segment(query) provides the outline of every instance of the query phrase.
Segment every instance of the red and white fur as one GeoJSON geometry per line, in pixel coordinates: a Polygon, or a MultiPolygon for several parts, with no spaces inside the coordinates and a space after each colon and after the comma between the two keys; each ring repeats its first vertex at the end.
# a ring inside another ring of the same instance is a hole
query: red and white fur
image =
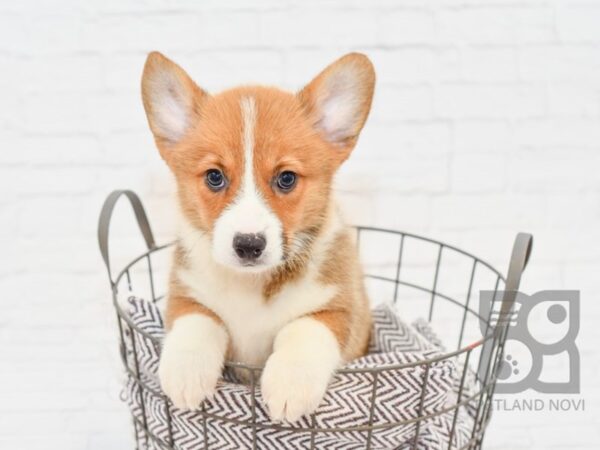
{"type": "Polygon", "coordinates": [[[156,51],[148,56],[142,81],[144,107],[159,151],[176,178],[180,215],[180,231],[172,267],[166,311],[167,332],[160,362],[159,375],[162,388],[178,408],[194,409],[214,393],[225,359],[264,366],[260,381],[262,396],[273,419],[294,421],[316,409],[335,370],[343,362],[364,354],[369,341],[370,313],[352,233],[341,221],[331,190],[332,179],[340,164],[348,157],[368,116],[376,77],[367,56],[349,53],[329,66],[297,94],[260,86],[239,87],[212,96],[197,86],[180,67],[156,51]],[[236,236],[259,236],[263,246],[249,261],[235,243],[236,236]],[[279,185],[283,173],[295,175],[291,190],[279,185]],[[214,180],[224,181],[217,189],[214,180]]]}

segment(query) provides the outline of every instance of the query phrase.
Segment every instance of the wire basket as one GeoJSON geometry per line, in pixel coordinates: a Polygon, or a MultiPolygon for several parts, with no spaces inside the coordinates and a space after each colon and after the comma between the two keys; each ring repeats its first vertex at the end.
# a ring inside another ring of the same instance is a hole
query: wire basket
{"type": "MultiPolygon", "coordinates": [[[[352,433],[362,435],[364,448],[371,449],[373,433],[405,425],[414,426],[414,432],[409,442],[402,445],[402,449],[417,449],[420,435],[426,423],[444,414],[452,416],[447,449],[480,449],[491,414],[493,398],[510,322],[502,317],[510,317],[522,273],[526,266],[532,247],[532,235],[521,233],[516,237],[506,278],[490,264],[458,248],[432,239],[398,231],[358,226],[356,232],[370,298],[392,302],[404,311],[419,311],[431,322],[441,322],[437,329],[454,334],[456,347],[438,356],[408,364],[362,369],[339,369],[338,373],[353,373],[368,377],[371,381],[370,408],[364,411],[364,420],[362,424],[345,427],[319,427],[314,413],[311,418],[311,426],[303,427],[259,421],[256,414],[256,385],[263,368],[227,361],[226,367],[247,371],[252,395],[251,417],[244,421],[217,416],[203,408],[198,411],[204,448],[211,449],[207,420],[239,423],[248,427],[252,436],[252,448],[262,448],[256,434],[263,430],[286,431],[290,433],[306,433],[309,437],[306,448],[318,448],[315,444],[320,434],[352,433]],[[413,366],[421,366],[424,370],[418,417],[404,422],[374,423],[373,412],[378,393],[378,377],[413,366]],[[452,360],[457,364],[459,382],[454,402],[434,412],[422,410],[430,366],[445,360],[452,360]],[[473,418],[468,440],[459,447],[453,443],[460,409],[468,409],[473,418]],[[487,308],[475,304],[476,293],[482,290],[491,291],[492,304],[487,308]],[[470,392],[464,385],[471,372],[478,388],[470,392]]],[[[166,298],[157,279],[155,262],[174,244],[156,245],[142,202],[133,191],[113,191],[105,201],[99,218],[98,237],[102,257],[107,268],[120,336],[120,353],[126,370],[139,387],[141,418],[132,415],[137,448],[180,449],[173,429],[171,413],[174,407],[166,396],[148,384],[140,374],[140,362],[136,346],[141,339],[149,339],[158,351],[162,343],[134,325],[117,298],[133,290],[136,279],[143,280],[149,298],[156,304],[166,298]],[[109,259],[108,236],[113,208],[122,195],[130,201],[147,250],[126,264],[114,278],[109,259]],[[149,425],[144,394],[146,390],[163,403],[168,429],[167,438],[157,435],[149,425]],[[132,355],[134,364],[127,363],[132,355]]]]}

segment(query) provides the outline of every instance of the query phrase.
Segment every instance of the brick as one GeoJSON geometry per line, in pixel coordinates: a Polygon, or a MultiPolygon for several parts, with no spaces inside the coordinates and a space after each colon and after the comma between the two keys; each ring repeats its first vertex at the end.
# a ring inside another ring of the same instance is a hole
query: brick
{"type": "MultiPolygon", "coordinates": [[[[89,438],[83,434],[79,434],[54,432],[54,433],[41,434],[32,436],[12,436],[0,437],[0,445],[5,448],[21,448],[29,450],[47,450],[50,441],[54,447],[64,450],[79,450],[86,447],[89,438]]],[[[129,437],[125,439],[129,442],[129,437]]]]}
{"type": "Polygon", "coordinates": [[[596,228],[591,227],[591,228],[586,227],[578,230],[576,234],[570,234],[563,239],[563,248],[564,246],[563,261],[568,264],[571,263],[595,263],[600,257],[600,251],[595,243],[597,243],[600,236],[600,231],[596,228]]]}
{"type": "Polygon", "coordinates": [[[3,108],[0,111],[0,129],[13,132],[20,132],[23,127],[25,112],[22,108],[22,99],[18,93],[7,88],[2,88],[0,91],[3,100],[2,103],[3,108]]]}
{"type": "Polygon", "coordinates": [[[517,122],[515,126],[515,140],[518,146],[525,148],[535,148],[539,149],[546,148],[598,148],[600,141],[600,129],[597,125],[597,121],[592,119],[575,118],[563,118],[559,120],[557,118],[551,117],[549,118],[530,120],[525,120],[517,122]]]}
{"type": "Polygon", "coordinates": [[[548,218],[547,216],[548,225],[553,228],[571,229],[575,224],[590,224],[600,220],[600,206],[595,198],[595,191],[589,191],[584,194],[580,193],[570,193],[562,191],[557,193],[549,194],[547,202],[548,204],[548,218]]]}
{"type": "Polygon", "coordinates": [[[311,81],[322,70],[334,61],[344,54],[335,48],[327,48],[317,47],[315,48],[292,48],[286,49],[284,56],[284,71],[285,85],[288,89],[299,90],[311,81]]]}
{"type": "Polygon", "coordinates": [[[518,63],[521,78],[525,80],[535,80],[572,81],[574,76],[578,81],[596,81],[600,75],[600,58],[596,47],[587,45],[535,45],[533,46],[522,46],[518,51],[518,63]]]}
{"type": "Polygon", "coordinates": [[[512,227],[513,231],[517,227],[531,224],[532,217],[542,223],[545,212],[545,203],[541,194],[536,195],[480,194],[463,194],[465,195],[439,196],[433,200],[433,217],[435,222],[445,228],[455,228],[472,229],[512,227]]]}
{"type": "MultiPolygon", "coordinates": [[[[211,92],[216,92],[240,84],[283,85],[284,80],[285,64],[284,52],[272,49],[266,50],[247,50],[200,51],[181,59],[181,64],[196,81],[201,86],[211,92]]],[[[311,80],[308,76],[303,82],[304,84],[311,80]]],[[[317,71],[322,68],[315,66],[313,70],[317,71]]]]}
{"type": "Polygon", "coordinates": [[[19,57],[15,55],[8,54],[0,55],[0,63],[5,69],[3,76],[0,80],[0,90],[4,93],[14,92],[13,85],[14,80],[18,79],[20,75],[20,69],[22,65],[19,57]]]}
{"type": "Polygon", "coordinates": [[[484,85],[450,84],[440,86],[437,90],[435,96],[437,114],[443,117],[476,118],[509,118],[536,117],[544,115],[546,110],[546,93],[543,87],[533,84],[493,84],[484,85]]]}
{"type": "Polygon", "coordinates": [[[436,18],[437,38],[442,42],[456,44],[472,43],[481,44],[510,44],[515,42],[516,17],[514,8],[487,6],[477,6],[467,8],[444,8],[437,11],[436,18]]]}
{"type": "MultiPolygon", "coordinates": [[[[600,264],[587,262],[583,263],[572,262],[564,268],[564,286],[581,290],[581,298],[583,299],[593,295],[596,286],[595,281],[600,269],[600,264]]],[[[598,329],[585,327],[580,333],[590,333],[598,334],[598,329]]],[[[588,309],[588,314],[593,314],[596,318],[597,310],[594,305],[590,305],[585,308],[591,307],[591,310],[588,309]]],[[[577,341],[581,344],[588,345],[592,342],[597,341],[597,339],[591,340],[585,344],[581,338],[577,341]]],[[[598,397],[594,396],[596,400],[600,399],[600,394],[598,397]]],[[[588,358],[587,365],[591,362],[588,358]]]]}
{"type": "MultiPolygon", "coordinates": [[[[18,255],[21,249],[18,246],[14,237],[15,233],[9,230],[5,231],[4,225],[2,231],[2,236],[0,239],[0,245],[6,255],[18,255]]],[[[16,257],[11,258],[0,258],[0,277],[14,274],[16,272],[23,270],[24,266],[23,261],[21,261],[16,257]]]]}
{"type": "MultiPolygon", "coordinates": [[[[22,268],[14,267],[18,259],[16,256],[7,266],[14,266],[10,277],[0,278],[0,287],[7,292],[17,292],[28,286],[28,304],[35,305],[44,305],[49,308],[53,306],[48,302],[49,298],[60,298],[74,305],[78,302],[86,301],[90,302],[109,301],[110,293],[104,272],[99,277],[97,272],[92,274],[79,274],[75,276],[69,272],[61,274],[40,272],[32,273],[26,273],[22,268]],[[68,285],[73,289],[64,289],[68,285]]],[[[2,242],[4,249],[11,242],[2,242]]],[[[14,236],[11,241],[16,242],[14,236]]],[[[19,255],[15,250],[14,255],[19,255]]]]}
{"type": "Polygon", "coordinates": [[[260,17],[256,12],[247,10],[238,12],[226,11],[207,14],[203,14],[200,26],[202,30],[201,35],[205,47],[214,48],[247,47],[257,47],[261,42],[261,36],[260,17]]]}
{"type": "Polygon", "coordinates": [[[390,160],[377,162],[373,161],[360,161],[349,160],[340,171],[338,178],[341,186],[345,189],[350,189],[356,191],[369,191],[373,192],[386,191],[418,193],[438,193],[447,191],[449,182],[448,155],[426,155],[409,159],[403,159],[400,165],[390,164],[390,160]],[[372,176],[375,172],[376,176],[372,176]]]}
{"type": "Polygon", "coordinates": [[[158,154],[152,134],[149,128],[142,131],[128,131],[116,133],[112,133],[103,140],[102,163],[108,166],[142,165],[153,158],[158,154]]]}
{"type": "MultiPolygon", "coordinates": [[[[95,191],[96,195],[107,194],[116,189],[131,189],[136,191],[140,195],[146,194],[152,190],[152,185],[151,176],[144,171],[139,170],[140,166],[130,165],[121,166],[117,165],[102,172],[102,176],[97,178],[95,185],[95,191]]],[[[145,150],[151,153],[152,149],[145,150]]],[[[143,164],[141,167],[145,167],[143,164]]],[[[158,156],[153,157],[158,158],[158,156]]]]}
{"type": "Polygon", "coordinates": [[[435,79],[435,69],[436,55],[432,49],[417,49],[410,48],[406,49],[399,49],[381,50],[369,52],[369,56],[375,66],[378,76],[377,81],[380,85],[385,84],[418,83],[435,79]]]}
{"type": "Polygon", "coordinates": [[[586,2],[580,3],[572,2],[568,3],[562,2],[557,5],[556,20],[559,40],[569,42],[600,42],[600,30],[598,26],[598,21],[600,18],[600,6],[592,2],[586,2]]]}
{"type": "Polygon", "coordinates": [[[549,111],[552,115],[561,116],[573,116],[596,117],[600,116],[600,94],[596,89],[594,83],[586,82],[574,83],[569,82],[565,83],[552,83],[549,87],[549,111]]]}
{"type": "Polygon", "coordinates": [[[429,119],[433,118],[433,94],[432,89],[428,86],[418,85],[410,87],[391,87],[383,86],[379,87],[375,95],[373,109],[370,116],[372,121],[376,123],[392,123],[404,120],[414,120],[429,119]]]}
{"type": "Polygon", "coordinates": [[[130,92],[132,93],[122,94],[115,93],[90,96],[87,100],[86,108],[88,111],[85,122],[85,126],[98,133],[115,132],[130,132],[148,130],[147,122],[139,92],[130,92]]]}
{"type": "Polygon", "coordinates": [[[588,445],[590,449],[597,444],[600,434],[595,426],[591,424],[571,424],[570,431],[567,435],[558,427],[554,427],[546,426],[537,428],[532,432],[534,445],[549,447],[554,446],[558,448],[569,446],[584,448],[588,445]]]}
{"type": "Polygon", "coordinates": [[[165,52],[182,50],[188,47],[190,42],[203,42],[206,37],[202,27],[203,23],[201,15],[197,14],[173,13],[167,14],[156,13],[158,14],[145,14],[142,20],[131,21],[131,16],[118,14],[100,16],[95,20],[86,24],[85,30],[82,34],[80,46],[88,51],[139,52],[145,53],[155,49],[165,52]]]}
{"type": "Polygon", "coordinates": [[[49,240],[37,238],[19,239],[17,243],[19,251],[15,253],[15,264],[29,272],[42,271],[49,273],[68,273],[75,274],[96,271],[100,267],[97,250],[96,242],[91,241],[88,237],[68,237],[49,240]]]}
{"type": "Polygon", "coordinates": [[[40,226],[43,225],[44,233],[47,237],[64,237],[76,235],[81,232],[82,224],[82,219],[81,212],[83,201],[82,199],[63,197],[51,198],[27,199],[22,205],[18,219],[18,236],[30,238],[39,235],[40,226]]]}
{"type": "Polygon", "coordinates": [[[17,212],[18,208],[15,201],[9,201],[0,204],[0,224],[3,224],[0,227],[0,234],[1,238],[9,238],[16,234],[17,226],[17,212]]]}
{"type": "MultiPolygon", "coordinates": [[[[369,11],[349,10],[336,11],[332,16],[320,13],[320,8],[301,10],[293,13],[283,12],[270,12],[260,15],[260,36],[261,44],[265,46],[272,46],[276,43],[281,46],[320,47],[334,46],[338,48],[342,46],[354,47],[360,45],[373,45],[377,44],[378,25],[375,14],[369,11]]],[[[239,37],[234,38],[239,42],[239,37]]]]}
{"type": "Polygon", "coordinates": [[[382,193],[384,194],[374,196],[375,216],[377,219],[373,225],[386,228],[404,230],[420,230],[428,227],[431,221],[431,200],[428,195],[420,194],[410,195],[391,193],[382,193]]]}
{"type": "Polygon", "coordinates": [[[593,178],[596,168],[585,161],[589,161],[588,152],[584,152],[579,156],[574,152],[564,151],[551,154],[547,151],[521,151],[511,157],[509,177],[512,189],[518,192],[534,192],[550,194],[555,193],[574,193],[583,191],[586,187],[589,179],[593,178]]]}
{"type": "MultiPolygon", "coordinates": [[[[89,450],[103,450],[109,448],[117,448],[122,445],[126,448],[134,447],[133,436],[130,429],[128,428],[116,433],[114,431],[103,433],[94,433],[89,436],[87,445],[89,450]]],[[[118,423],[123,423],[127,419],[124,416],[118,423]]],[[[112,421],[116,423],[117,421],[113,419],[112,421]]],[[[113,413],[112,417],[114,417],[113,413]]]]}
{"type": "Polygon", "coordinates": [[[440,122],[430,122],[392,125],[388,124],[381,125],[376,123],[368,123],[364,130],[351,159],[376,160],[386,159],[393,160],[397,158],[417,159],[421,156],[446,154],[450,151],[452,134],[451,127],[448,123],[440,122]]]}
{"type": "Polygon", "coordinates": [[[23,92],[92,92],[101,90],[104,83],[104,72],[100,55],[81,54],[76,56],[70,55],[49,57],[45,55],[18,62],[18,79],[24,86],[23,92]]]}
{"type": "MultiPolygon", "coordinates": [[[[24,55],[64,55],[83,50],[87,50],[83,44],[85,33],[88,28],[86,22],[79,16],[70,12],[47,15],[27,14],[27,20],[20,24],[16,36],[20,38],[10,40],[12,50],[24,55]]],[[[21,17],[17,17],[17,23],[21,17]]]]}
{"type": "Polygon", "coordinates": [[[531,5],[520,5],[515,12],[517,25],[515,32],[516,41],[520,43],[552,43],[556,41],[555,16],[553,5],[549,4],[533,2],[531,5]]]}
{"type": "Polygon", "coordinates": [[[492,153],[503,154],[510,153],[514,146],[513,130],[508,121],[498,120],[460,120],[455,123],[454,130],[454,151],[459,152],[492,153]]]}
{"type": "Polygon", "coordinates": [[[402,10],[383,13],[379,20],[379,41],[389,45],[416,44],[424,44],[431,43],[434,39],[435,32],[433,16],[430,11],[408,10],[402,10]]]}
{"type": "MultiPolygon", "coordinates": [[[[118,53],[113,54],[110,58],[103,60],[102,69],[104,76],[102,87],[112,92],[116,91],[131,94],[138,93],[141,100],[141,77],[147,53],[153,50],[160,50],[160,48],[148,48],[143,51],[138,52],[118,53]]],[[[178,60],[177,58],[178,52],[170,53],[167,55],[186,68],[186,59],[178,60]]]]}
{"type": "Polygon", "coordinates": [[[464,70],[465,78],[477,82],[486,82],[503,81],[505,82],[516,81],[518,77],[518,72],[516,64],[516,52],[511,48],[499,47],[485,48],[487,47],[468,48],[463,52],[464,70]]]}
{"type": "Polygon", "coordinates": [[[16,169],[12,172],[15,179],[19,179],[18,183],[15,187],[17,192],[22,194],[37,195],[45,195],[64,194],[73,195],[90,193],[95,185],[96,174],[89,169],[83,170],[76,168],[63,167],[52,170],[37,167],[29,169],[16,169]]]}
{"type": "Polygon", "coordinates": [[[421,83],[425,81],[433,82],[440,81],[457,81],[463,79],[460,54],[456,48],[441,46],[423,47],[412,47],[402,48],[392,48],[380,50],[370,50],[366,52],[374,64],[377,74],[377,81],[379,85],[386,84],[392,85],[421,83]]]}
{"type": "Polygon", "coordinates": [[[470,154],[461,153],[455,155],[452,159],[450,181],[451,192],[465,193],[470,192],[476,193],[489,192],[501,192],[506,188],[507,164],[507,158],[502,154],[484,154],[478,153],[470,154]]]}
{"type": "Polygon", "coordinates": [[[84,96],[79,93],[71,92],[45,92],[41,93],[31,93],[25,96],[22,102],[24,121],[24,128],[26,132],[47,134],[58,133],[71,133],[74,129],[81,133],[94,132],[95,126],[89,121],[90,111],[90,96],[84,96]]]}
{"type": "MultiPolygon", "coordinates": [[[[34,413],[28,412],[13,412],[10,414],[5,414],[1,423],[0,421],[0,436],[18,436],[21,434],[28,434],[28,429],[30,429],[32,421],[39,425],[37,433],[51,434],[57,430],[64,429],[66,419],[65,415],[48,412],[34,413]]],[[[13,386],[20,380],[16,379],[12,380],[13,386]]]]}
{"type": "Polygon", "coordinates": [[[6,157],[6,161],[20,164],[27,163],[38,166],[45,166],[48,170],[62,166],[87,166],[100,163],[102,155],[102,147],[99,139],[91,135],[70,134],[62,136],[41,136],[32,135],[26,136],[7,144],[7,149],[0,155],[0,159],[6,157]]]}

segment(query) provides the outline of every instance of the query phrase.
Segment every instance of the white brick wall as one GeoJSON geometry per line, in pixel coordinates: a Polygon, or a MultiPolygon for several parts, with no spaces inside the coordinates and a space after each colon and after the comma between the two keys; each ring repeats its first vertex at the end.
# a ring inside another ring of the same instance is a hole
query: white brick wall
{"type": "MultiPolygon", "coordinates": [[[[0,293],[0,448],[97,450],[131,448],[130,420],[118,398],[120,371],[108,287],[95,240],[96,219],[103,198],[114,188],[132,187],[145,198],[157,236],[166,240],[174,229],[168,213],[172,186],[147,130],[139,95],[139,79],[146,52],[157,48],[177,60],[208,90],[217,90],[240,82],[258,81],[297,89],[337,56],[352,49],[368,53],[377,67],[379,82],[372,115],[354,156],[341,171],[337,185],[350,217],[357,222],[405,229],[455,243],[505,268],[515,231],[530,231],[536,236],[535,252],[523,283],[527,290],[569,288],[582,290],[582,324],[579,341],[582,357],[582,395],[586,402],[585,413],[497,412],[485,443],[488,449],[598,449],[600,423],[599,342],[600,301],[596,300],[600,255],[600,2],[591,0],[471,0],[391,1],[296,0],[224,1],[106,0],[97,2],[24,0],[0,3],[0,293]]],[[[119,207],[115,225],[115,257],[131,255],[141,247],[127,207],[119,207]]]]}

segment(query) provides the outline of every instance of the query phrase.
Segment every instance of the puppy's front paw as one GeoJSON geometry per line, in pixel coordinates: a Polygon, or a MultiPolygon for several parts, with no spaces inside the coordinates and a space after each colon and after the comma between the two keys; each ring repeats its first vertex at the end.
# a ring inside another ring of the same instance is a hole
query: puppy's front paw
{"type": "Polygon", "coordinates": [[[332,372],[330,368],[317,364],[313,361],[305,360],[299,360],[291,355],[287,355],[283,350],[272,354],[268,360],[262,373],[261,384],[262,395],[272,420],[285,420],[289,422],[297,421],[301,417],[315,411],[325,394],[332,372]]]}
{"type": "MultiPolygon", "coordinates": [[[[210,397],[214,394],[218,380],[221,374],[224,357],[224,346],[218,341],[223,341],[222,337],[215,339],[199,339],[198,334],[206,334],[206,329],[198,330],[198,326],[205,326],[207,318],[194,323],[186,317],[186,322],[176,323],[172,331],[167,335],[163,347],[158,371],[161,387],[176,407],[190,410],[197,409],[205,398],[210,397]]],[[[225,330],[220,330],[219,335],[223,335],[225,330]]],[[[218,325],[209,324],[214,327],[218,325]]]]}
{"type": "Polygon", "coordinates": [[[176,407],[190,410],[198,408],[204,399],[213,395],[221,372],[221,365],[212,358],[207,358],[202,350],[191,351],[175,349],[165,346],[159,365],[159,377],[162,389],[172,401],[176,407]]]}

